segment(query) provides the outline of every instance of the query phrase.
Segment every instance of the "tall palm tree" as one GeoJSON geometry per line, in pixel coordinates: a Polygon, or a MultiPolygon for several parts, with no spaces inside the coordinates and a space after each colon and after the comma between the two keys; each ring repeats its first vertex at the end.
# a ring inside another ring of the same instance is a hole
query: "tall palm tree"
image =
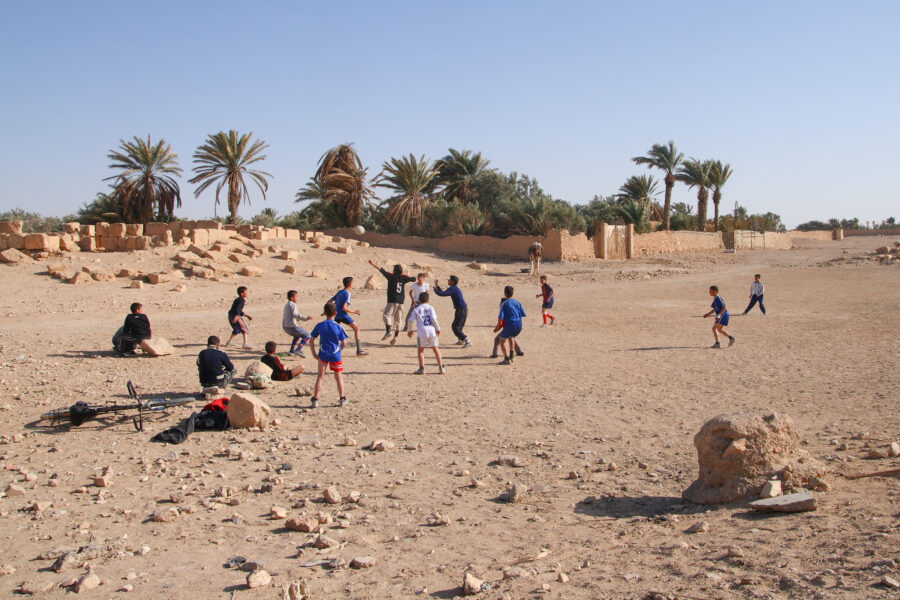
{"type": "Polygon", "coordinates": [[[392,158],[384,163],[382,171],[379,175],[376,186],[390,189],[397,193],[386,201],[388,208],[384,216],[386,224],[392,228],[399,226],[415,231],[421,229],[424,221],[424,206],[432,199],[436,189],[436,180],[438,173],[436,164],[422,156],[418,159],[411,153],[408,157],[392,158]]]}
{"type": "MultiPolygon", "coordinates": [[[[373,212],[372,201],[377,197],[368,178],[368,169],[364,167],[351,142],[331,149],[322,155],[313,179],[321,193],[320,200],[335,203],[337,209],[328,211],[340,220],[334,225],[354,226],[359,223],[364,206],[373,212]]],[[[306,187],[297,194],[297,202],[308,198],[301,198],[301,193],[311,191],[309,183],[306,187]]]]}
{"type": "Polygon", "coordinates": [[[666,145],[654,144],[647,156],[635,157],[631,159],[637,164],[660,169],[666,173],[664,180],[666,186],[663,213],[663,220],[662,229],[668,230],[670,226],[671,197],[676,179],[676,173],[684,158],[683,153],[678,152],[672,140],[666,145]]]}
{"type": "Polygon", "coordinates": [[[646,175],[632,176],[620,187],[619,199],[629,199],[643,203],[649,206],[658,195],[658,182],[654,180],[652,176],[646,175]]]}
{"type": "Polygon", "coordinates": [[[697,225],[698,231],[705,231],[708,196],[708,192],[710,185],[710,172],[712,168],[712,161],[708,160],[702,162],[690,157],[690,159],[682,163],[678,170],[677,179],[687,184],[689,188],[697,187],[698,209],[698,214],[697,225]]]}
{"type": "Polygon", "coordinates": [[[437,183],[443,187],[443,194],[448,203],[457,200],[464,204],[478,201],[478,193],[477,182],[491,171],[488,167],[490,161],[483,159],[480,152],[474,154],[469,150],[458,151],[450,147],[448,155],[437,161],[438,174],[437,183]]]}
{"type": "Polygon", "coordinates": [[[227,199],[231,224],[238,224],[238,208],[242,200],[250,203],[246,175],[258,187],[264,198],[268,187],[268,180],[273,176],[266,172],[249,168],[249,166],[267,158],[262,152],[269,146],[262,139],[251,143],[253,133],[241,134],[231,129],[227,134],[222,131],[208,136],[206,140],[195,152],[193,156],[195,166],[192,171],[196,174],[189,182],[199,185],[194,192],[196,197],[211,185],[216,182],[216,206],[220,201],[220,191],[227,186],[227,199]]]}
{"type": "Polygon", "coordinates": [[[135,136],[131,142],[120,141],[119,149],[111,151],[107,157],[113,161],[109,168],[121,170],[118,174],[109,177],[104,180],[114,180],[112,196],[120,204],[123,217],[129,220],[147,223],[152,219],[155,210],[159,220],[168,220],[173,216],[174,208],[181,206],[180,187],[172,176],[179,176],[182,172],[171,146],[162,139],[154,146],[148,134],[146,141],[135,136]]]}
{"type": "Polygon", "coordinates": [[[714,206],[714,215],[715,231],[719,231],[719,206],[722,196],[721,189],[733,173],[729,164],[723,164],[717,160],[712,162],[709,178],[713,193],[712,197],[714,206]]]}

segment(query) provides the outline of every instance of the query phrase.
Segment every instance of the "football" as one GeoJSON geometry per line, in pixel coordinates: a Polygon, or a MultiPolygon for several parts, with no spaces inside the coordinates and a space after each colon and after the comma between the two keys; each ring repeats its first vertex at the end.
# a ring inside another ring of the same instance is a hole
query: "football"
{"type": "Polygon", "coordinates": [[[365,233],[365,229],[362,225],[358,225],[354,227],[354,231],[358,234],[361,235],[365,233]]]}

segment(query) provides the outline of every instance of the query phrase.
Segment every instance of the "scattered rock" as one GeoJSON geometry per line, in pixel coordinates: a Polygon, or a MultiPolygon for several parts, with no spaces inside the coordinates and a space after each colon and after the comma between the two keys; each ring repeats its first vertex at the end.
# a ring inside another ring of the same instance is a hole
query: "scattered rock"
{"type": "Polygon", "coordinates": [[[100,579],[91,569],[86,574],[81,577],[75,585],[75,592],[80,593],[97,588],[101,583],[100,579]]]}
{"type": "Polygon", "coordinates": [[[470,572],[466,571],[463,582],[463,595],[475,595],[481,592],[484,582],[480,579],[476,577],[470,572]]]}
{"type": "Polygon", "coordinates": [[[23,487],[15,484],[9,484],[5,489],[5,496],[8,498],[20,496],[24,496],[26,492],[23,487]]]}
{"type": "Polygon", "coordinates": [[[285,528],[292,531],[298,531],[306,533],[316,532],[320,525],[317,519],[305,517],[293,517],[285,521],[285,528]]]}
{"type": "Polygon", "coordinates": [[[374,566],[376,562],[375,558],[371,556],[362,556],[353,558],[350,563],[350,567],[356,569],[363,569],[370,568],[374,566]]]}
{"type": "Polygon", "coordinates": [[[177,508],[173,507],[168,508],[160,511],[153,512],[150,517],[150,520],[154,522],[170,522],[176,520],[180,514],[177,508]]]}
{"type": "Polygon", "coordinates": [[[253,395],[241,392],[237,392],[232,395],[227,408],[227,414],[229,422],[232,427],[241,428],[257,427],[264,429],[268,426],[272,415],[272,410],[265,402],[253,395]]]}
{"type": "Polygon", "coordinates": [[[278,520],[285,519],[287,515],[287,511],[285,508],[277,506],[272,506],[270,510],[270,518],[274,520],[278,520]]]}
{"type": "Polygon", "coordinates": [[[341,504],[342,498],[336,487],[330,485],[324,492],[323,497],[326,503],[331,504],[341,504]]]}
{"type": "Polygon", "coordinates": [[[132,289],[142,289],[143,287],[143,282],[139,280],[133,280],[130,285],[131,290],[132,289]]]}
{"type": "Polygon", "coordinates": [[[745,557],[745,554],[741,548],[736,546],[729,546],[726,550],[728,556],[735,558],[741,558],[745,557]]]}
{"type": "Polygon", "coordinates": [[[503,466],[518,467],[522,467],[526,465],[518,456],[514,455],[502,455],[496,460],[496,464],[503,466]]]}
{"type": "Polygon", "coordinates": [[[704,532],[708,531],[710,526],[709,526],[708,522],[704,520],[697,523],[685,530],[685,533],[692,534],[704,532]]]}
{"type": "Polygon", "coordinates": [[[283,600],[307,600],[308,591],[305,582],[297,580],[290,583],[288,587],[284,589],[283,600]]]}
{"type": "Polygon", "coordinates": [[[342,446],[349,447],[353,447],[357,445],[357,441],[353,438],[351,437],[345,437],[342,443],[342,446]]]}
{"type": "Polygon", "coordinates": [[[385,281],[384,277],[380,275],[376,276],[372,275],[367,278],[363,287],[368,290],[380,290],[385,288],[385,281]]]}
{"type": "Polygon", "coordinates": [[[888,451],[888,456],[892,457],[896,457],[900,456],[900,443],[895,441],[890,444],[888,451]]]}
{"type": "Polygon", "coordinates": [[[250,589],[268,586],[272,582],[272,578],[268,572],[262,569],[259,569],[249,574],[246,579],[247,585],[250,589]]]}
{"type": "Polygon", "coordinates": [[[110,486],[112,480],[107,476],[100,476],[98,477],[94,477],[93,480],[94,485],[97,487],[105,488],[110,486]]]}
{"type": "Polygon", "coordinates": [[[900,582],[892,577],[888,576],[889,575],[884,575],[879,583],[884,586],[894,589],[900,589],[900,582]]]}
{"type": "Polygon", "coordinates": [[[768,480],[763,486],[759,495],[762,498],[773,498],[782,495],[782,487],[781,480],[768,480]]]}
{"type": "Polygon", "coordinates": [[[559,572],[557,576],[557,577],[556,581],[560,583],[567,583],[569,582],[569,578],[565,573],[561,572],[559,572]]]}
{"type": "Polygon", "coordinates": [[[479,271],[485,271],[487,270],[487,266],[481,263],[475,262],[473,262],[466,265],[470,268],[479,271]]]}
{"type": "Polygon", "coordinates": [[[813,511],[817,509],[817,502],[815,497],[809,492],[801,492],[750,502],[749,507],[753,510],[768,512],[786,512],[790,513],[797,512],[813,511]]]}
{"type": "Polygon", "coordinates": [[[261,268],[250,265],[246,265],[241,269],[240,274],[247,277],[262,277],[264,272],[261,268]]]}
{"type": "Polygon", "coordinates": [[[341,544],[335,539],[325,535],[319,534],[314,541],[313,544],[317,549],[325,549],[335,547],[341,544]]]}
{"type": "Polygon", "coordinates": [[[510,503],[516,503],[522,501],[528,493],[528,487],[522,483],[515,483],[507,487],[506,491],[499,497],[504,501],[510,503]]]}
{"type": "Polygon", "coordinates": [[[175,353],[175,349],[167,339],[157,336],[147,339],[141,341],[140,346],[143,352],[149,356],[156,357],[170,355],[175,353]]]}
{"type": "Polygon", "coordinates": [[[368,450],[375,451],[384,451],[395,448],[395,443],[387,440],[380,439],[372,442],[367,448],[368,450]]]}

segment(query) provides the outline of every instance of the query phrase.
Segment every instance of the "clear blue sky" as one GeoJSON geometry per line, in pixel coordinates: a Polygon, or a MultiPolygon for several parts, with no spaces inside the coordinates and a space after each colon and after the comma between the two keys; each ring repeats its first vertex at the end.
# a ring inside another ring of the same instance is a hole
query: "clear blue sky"
{"type": "MultiPolygon", "coordinates": [[[[201,217],[213,214],[212,191],[195,198],[188,180],[192,153],[208,134],[223,130],[250,131],[270,144],[263,168],[274,175],[265,203],[257,192],[240,214],[248,218],[269,205],[283,214],[294,210],[293,195],[311,176],[323,151],[342,142],[353,142],[373,175],[389,157],[412,153],[437,159],[450,148],[480,150],[498,170],[531,174],[553,196],[578,204],[614,192],[632,174],[646,173],[629,159],[671,139],[689,157],[721,159],[736,171],[724,190],[723,212],[739,203],[753,212],[776,211],[790,227],[808,219],[900,217],[892,143],[900,138],[900,2],[820,2],[418,2],[57,2],[0,0],[0,211],[18,207],[48,215],[70,214],[107,187],[108,151],[135,135],[170,141],[184,169],[182,217],[201,217]]],[[[695,195],[679,183],[673,199],[696,204],[695,195]]]]}

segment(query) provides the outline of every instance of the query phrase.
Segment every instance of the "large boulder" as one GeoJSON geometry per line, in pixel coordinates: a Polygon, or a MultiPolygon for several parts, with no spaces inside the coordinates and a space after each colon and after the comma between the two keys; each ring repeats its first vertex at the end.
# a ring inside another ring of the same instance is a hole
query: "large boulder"
{"type": "Polygon", "coordinates": [[[14,248],[10,248],[1,252],[0,253],[0,262],[8,263],[12,264],[26,262],[32,262],[31,257],[24,253],[14,248]]]}
{"type": "Polygon", "coordinates": [[[250,363],[245,371],[244,378],[249,378],[258,375],[264,375],[267,377],[272,377],[272,369],[267,365],[257,360],[250,363]]]}
{"type": "Polygon", "coordinates": [[[267,427],[270,421],[272,412],[271,408],[263,401],[249,393],[235,392],[231,397],[227,409],[227,416],[232,427],[242,428],[257,427],[263,428],[267,427]]]}
{"type": "Polygon", "coordinates": [[[735,502],[759,494],[763,485],[770,479],[779,478],[785,490],[816,485],[815,479],[825,475],[826,467],[800,448],[800,437],[790,417],[773,413],[738,413],[718,416],[708,421],[694,437],[694,444],[698,452],[699,478],[682,493],[686,500],[699,504],[718,504],[735,502]]]}
{"type": "Polygon", "coordinates": [[[143,340],[142,340],[140,344],[142,351],[150,356],[156,357],[174,354],[175,350],[173,346],[164,338],[158,336],[143,340]]]}
{"type": "Polygon", "coordinates": [[[376,276],[371,274],[367,279],[364,285],[364,289],[371,290],[380,290],[385,289],[385,281],[384,277],[380,275],[376,276]]]}

